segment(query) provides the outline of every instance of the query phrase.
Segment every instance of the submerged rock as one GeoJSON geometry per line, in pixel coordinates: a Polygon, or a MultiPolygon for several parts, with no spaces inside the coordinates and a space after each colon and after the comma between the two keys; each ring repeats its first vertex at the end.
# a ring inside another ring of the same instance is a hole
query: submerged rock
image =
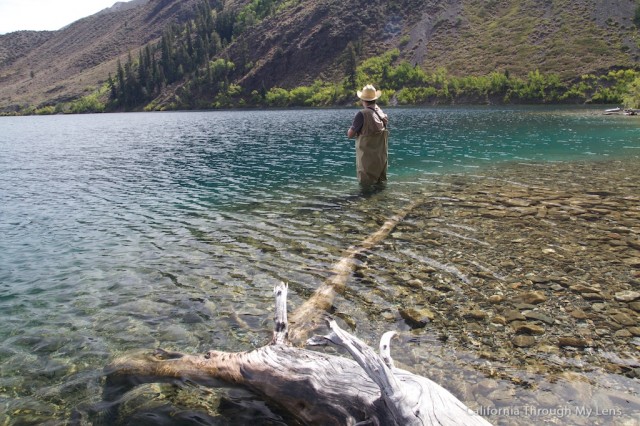
{"type": "Polygon", "coordinates": [[[517,335],[513,337],[511,341],[514,346],[522,348],[530,347],[535,345],[536,343],[535,337],[528,335],[517,335]]]}
{"type": "Polygon", "coordinates": [[[565,347],[570,346],[580,348],[591,346],[592,342],[584,338],[576,337],[568,336],[570,337],[560,337],[558,340],[558,345],[561,347],[565,347]]]}
{"type": "Polygon", "coordinates": [[[473,309],[475,310],[471,310],[464,313],[463,316],[470,319],[479,320],[483,320],[487,318],[488,317],[488,313],[484,311],[477,309],[473,309]]]}
{"type": "Polygon", "coordinates": [[[619,292],[615,293],[614,297],[616,301],[623,302],[632,302],[636,300],[640,299],[640,292],[634,291],[621,291],[623,292],[619,292]]]}
{"type": "Polygon", "coordinates": [[[515,323],[511,326],[517,334],[540,335],[545,334],[545,328],[541,326],[535,324],[527,323],[515,323]]]}
{"type": "Polygon", "coordinates": [[[526,318],[520,311],[516,310],[508,310],[504,312],[505,321],[509,322],[518,321],[522,321],[526,320],[526,318]]]}
{"type": "Polygon", "coordinates": [[[534,305],[546,302],[547,298],[542,292],[536,291],[528,292],[519,295],[514,298],[514,300],[517,300],[527,304],[534,305]]]}
{"type": "Polygon", "coordinates": [[[416,309],[414,308],[402,308],[398,310],[400,315],[411,328],[424,328],[427,324],[435,319],[436,315],[432,311],[427,308],[416,309]]]}
{"type": "Polygon", "coordinates": [[[612,319],[617,323],[623,326],[632,326],[638,324],[638,318],[635,318],[635,319],[628,315],[624,313],[619,313],[612,315],[612,319]]]}
{"type": "Polygon", "coordinates": [[[575,309],[570,312],[570,316],[576,319],[581,320],[588,318],[588,315],[581,309],[575,309]]]}
{"type": "Polygon", "coordinates": [[[541,312],[537,311],[524,311],[523,314],[527,319],[532,320],[537,320],[546,323],[547,325],[551,325],[554,324],[555,320],[551,317],[541,312]]]}

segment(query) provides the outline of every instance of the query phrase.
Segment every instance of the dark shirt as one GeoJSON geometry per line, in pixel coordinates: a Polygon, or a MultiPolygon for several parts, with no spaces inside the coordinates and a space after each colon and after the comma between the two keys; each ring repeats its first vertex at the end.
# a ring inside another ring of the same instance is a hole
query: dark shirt
{"type": "Polygon", "coordinates": [[[362,129],[362,127],[364,123],[364,116],[362,112],[363,111],[358,111],[354,119],[351,127],[358,135],[362,129]]]}

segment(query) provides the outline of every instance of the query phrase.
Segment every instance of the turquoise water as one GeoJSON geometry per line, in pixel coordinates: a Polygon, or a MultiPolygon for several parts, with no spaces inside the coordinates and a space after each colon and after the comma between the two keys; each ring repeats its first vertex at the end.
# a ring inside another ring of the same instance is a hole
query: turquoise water
{"type": "MultiPolygon", "coordinates": [[[[243,350],[262,345],[270,334],[271,287],[281,279],[291,284],[291,305],[299,305],[324,279],[327,271],[343,250],[377,228],[380,221],[410,201],[421,183],[435,182],[441,174],[478,171],[502,162],[529,162],[597,160],[640,156],[640,121],[635,117],[602,116],[599,109],[453,107],[428,109],[387,109],[391,119],[389,182],[380,199],[361,192],[355,178],[353,143],[345,135],[355,109],[115,114],[0,118],[0,414],[0,424],[62,423],[76,413],[91,418],[89,406],[100,401],[102,367],[115,356],[129,350],[160,347],[200,353],[212,347],[227,350],[243,350]]],[[[358,327],[358,332],[370,337],[393,326],[395,319],[358,327]]],[[[356,321],[367,318],[367,307],[355,300],[351,308],[356,321]]]]}

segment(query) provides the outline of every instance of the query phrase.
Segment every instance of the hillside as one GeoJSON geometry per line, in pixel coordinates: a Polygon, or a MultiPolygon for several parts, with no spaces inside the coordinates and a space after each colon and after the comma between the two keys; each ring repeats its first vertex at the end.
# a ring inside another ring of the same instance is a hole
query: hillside
{"type": "MultiPolygon", "coordinates": [[[[247,93],[277,87],[292,88],[319,80],[336,82],[345,77],[349,46],[356,46],[358,62],[398,47],[400,53],[398,61],[406,61],[431,73],[443,68],[453,75],[485,75],[494,71],[524,76],[531,70],[557,74],[564,80],[617,68],[638,68],[640,54],[638,31],[634,19],[639,6],[637,0],[403,0],[388,2],[377,0],[294,0],[282,1],[260,0],[229,0],[221,2],[211,0],[217,31],[226,31],[219,23],[227,25],[230,32],[210,60],[221,57],[235,64],[232,72],[225,76],[247,93]],[[261,8],[269,12],[264,16],[258,16],[261,8]]],[[[0,36],[0,110],[15,110],[25,105],[39,106],[76,98],[92,92],[116,71],[116,58],[125,61],[129,52],[136,58],[141,47],[150,42],[156,43],[172,23],[183,23],[196,16],[196,7],[203,0],[136,0],[130,3],[121,3],[55,32],[21,32],[0,36]]],[[[168,102],[193,74],[186,74],[183,79],[163,88],[156,103],[168,102]]]]}
{"type": "Polygon", "coordinates": [[[262,79],[287,87],[325,75],[330,78],[340,75],[340,56],[349,41],[360,41],[365,49],[361,57],[379,54],[393,47],[400,47],[400,58],[431,72],[443,67],[455,75],[476,75],[498,70],[520,75],[536,69],[542,72],[554,72],[568,78],[617,66],[632,67],[639,63],[638,31],[632,20],[637,6],[635,0],[606,1],[580,0],[507,0],[447,0],[441,1],[361,2],[353,1],[312,1],[302,3],[283,14],[264,21],[258,29],[247,35],[247,44],[255,48],[249,59],[259,65],[246,79],[249,87],[254,87],[262,79]]]}
{"type": "Polygon", "coordinates": [[[117,57],[159,38],[165,28],[173,23],[183,22],[191,17],[197,0],[136,0],[133,8],[115,7],[75,22],[61,30],[50,32],[19,32],[0,35],[0,108],[14,108],[18,105],[54,103],[76,98],[92,91],[106,80],[109,73],[114,71],[117,57]]]}

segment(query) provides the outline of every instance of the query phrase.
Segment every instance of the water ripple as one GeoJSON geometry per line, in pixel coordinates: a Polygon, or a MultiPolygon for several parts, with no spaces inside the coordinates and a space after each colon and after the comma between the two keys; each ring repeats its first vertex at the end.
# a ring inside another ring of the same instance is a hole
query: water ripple
{"type": "MultiPolygon", "coordinates": [[[[353,143],[344,136],[354,114],[354,109],[322,110],[170,113],[31,117],[3,117],[0,124],[0,389],[11,389],[11,397],[0,396],[12,413],[24,413],[23,423],[67,419],[76,405],[97,401],[100,393],[99,373],[107,358],[128,350],[161,346],[196,352],[215,347],[236,351],[269,339],[270,288],[280,280],[292,283],[291,306],[295,307],[329,276],[331,267],[347,247],[357,243],[418,194],[424,185],[438,186],[441,174],[469,170],[480,175],[482,166],[516,159],[561,161],[593,156],[637,155],[638,128],[624,122],[612,124],[593,114],[571,114],[546,109],[448,108],[442,109],[391,109],[390,182],[381,194],[362,193],[355,180],[353,143]]],[[[354,277],[353,288],[345,297],[342,318],[353,317],[363,335],[389,325],[376,314],[389,312],[396,279],[390,270],[373,271],[377,284],[354,277]]],[[[410,245],[399,251],[388,250],[383,256],[389,263],[417,261],[455,275],[467,286],[467,276],[442,261],[426,256],[410,245]]],[[[454,239],[485,246],[468,228],[434,230],[454,239]]]]}

